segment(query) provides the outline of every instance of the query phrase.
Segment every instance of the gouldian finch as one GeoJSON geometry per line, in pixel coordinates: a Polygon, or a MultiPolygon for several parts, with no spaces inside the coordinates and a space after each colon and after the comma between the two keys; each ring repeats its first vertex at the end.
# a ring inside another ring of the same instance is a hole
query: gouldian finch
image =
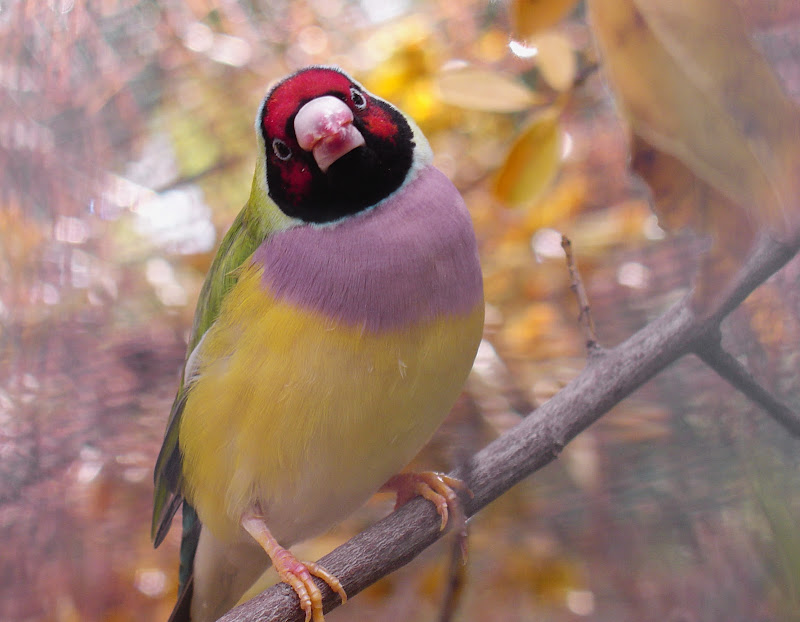
{"type": "MultiPolygon", "coordinates": [[[[398,490],[398,500],[417,492],[437,501],[442,494],[424,478],[396,476],[428,440],[453,405],[472,366],[482,332],[484,309],[481,271],[471,219],[456,188],[432,163],[431,146],[413,121],[336,68],[308,67],[284,78],[269,90],[256,117],[258,154],[251,195],[222,242],[200,294],[179,391],[174,402],[156,469],[152,536],[156,547],[164,539],[177,508],[183,507],[179,612],[188,604],[193,622],[213,621],[230,609],[270,564],[297,593],[308,620],[323,621],[321,595],[312,577],[320,577],[345,599],[339,580],[316,563],[298,561],[286,547],[326,530],[353,512],[385,484],[398,490]]],[[[445,522],[447,506],[438,508],[445,522]]]]}

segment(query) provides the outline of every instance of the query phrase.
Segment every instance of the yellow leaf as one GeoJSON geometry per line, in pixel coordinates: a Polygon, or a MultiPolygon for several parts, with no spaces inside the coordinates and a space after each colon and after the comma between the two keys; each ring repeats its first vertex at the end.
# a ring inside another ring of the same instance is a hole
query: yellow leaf
{"type": "Polygon", "coordinates": [[[514,112],[528,110],[534,105],[541,104],[543,100],[527,87],[509,75],[470,66],[446,69],[438,76],[437,85],[442,100],[450,104],[465,108],[494,112],[514,112]]]}
{"type": "Polygon", "coordinates": [[[527,210],[522,225],[522,234],[529,238],[531,234],[543,228],[554,227],[558,228],[559,223],[569,222],[573,218],[575,213],[585,206],[587,198],[587,182],[585,177],[581,175],[570,175],[560,179],[547,194],[547,199],[537,203],[534,209],[527,210]]]}
{"type": "Polygon", "coordinates": [[[537,33],[553,26],[571,12],[577,4],[577,0],[513,0],[510,9],[514,37],[523,40],[527,39],[537,33]]]}
{"type": "Polygon", "coordinates": [[[561,135],[559,123],[559,110],[551,108],[536,117],[532,123],[521,133],[511,148],[493,183],[492,192],[500,202],[513,206],[529,205],[535,202],[549,187],[558,172],[561,159],[561,135]]]}
{"type": "Polygon", "coordinates": [[[577,69],[577,63],[572,44],[567,37],[560,33],[549,32],[537,37],[532,42],[537,49],[536,62],[542,76],[551,87],[558,91],[565,91],[573,86],[577,69]]]}
{"type": "Polygon", "coordinates": [[[694,302],[701,308],[706,308],[713,302],[714,296],[730,279],[741,266],[746,257],[755,238],[755,231],[743,207],[698,177],[679,160],[654,148],[641,138],[634,136],[632,147],[632,168],[648,183],[653,197],[654,209],[659,219],[659,225],[666,230],[674,231],[688,227],[696,231],[711,231],[717,240],[701,263],[694,290],[694,302]]]}
{"type": "Polygon", "coordinates": [[[785,95],[769,66],[749,40],[738,12],[727,0],[588,0],[590,15],[606,71],[620,107],[632,131],[633,168],[649,184],[661,226],[673,230],[687,226],[714,238],[710,252],[703,258],[695,290],[695,303],[706,308],[745,261],[758,230],[765,229],[781,238],[796,235],[800,217],[800,108],[785,95]]]}
{"type": "MultiPolygon", "coordinates": [[[[741,205],[756,226],[767,226],[780,235],[800,221],[798,167],[800,160],[800,113],[796,104],[785,95],[771,69],[749,39],[739,14],[728,0],[588,0],[589,11],[606,70],[620,106],[633,131],[654,148],[678,159],[695,175],[736,204],[741,205]]],[[[715,232],[716,221],[710,221],[708,231],[715,232]]]]}
{"type": "Polygon", "coordinates": [[[598,260],[601,256],[610,252],[619,246],[641,238],[647,219],[651,214],[645,201],[633,200],[616,203],[604,209],[585,212],[569,227],[569,236],[573,243],[574,248],[580,249],[581,256],[589,260],[598,260]]]}

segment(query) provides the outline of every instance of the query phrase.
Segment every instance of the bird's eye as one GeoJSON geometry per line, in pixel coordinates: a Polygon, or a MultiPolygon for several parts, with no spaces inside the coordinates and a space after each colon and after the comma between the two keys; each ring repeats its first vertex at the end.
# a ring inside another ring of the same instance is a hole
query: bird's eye
{"type": "Polygon", "coordinates": [[[272,148],[275,155],[279,160],[285,161],[289,159],[292,155],[292,151],[290,147],[282,140],[278,138],[275,138],[272,143],[272,148]]]}
{"type": "Polygon", "coordinates": [[[359,110],[365,109],[367,105],[367,101],[365,96],[362,91],[355,87],[351,87],[350,92],[351,98],[354,106],[359,110]]]}

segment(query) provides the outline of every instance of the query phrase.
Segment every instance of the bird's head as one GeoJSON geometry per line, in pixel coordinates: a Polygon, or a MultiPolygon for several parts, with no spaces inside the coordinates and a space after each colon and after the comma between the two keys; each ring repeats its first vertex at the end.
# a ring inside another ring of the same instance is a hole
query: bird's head
{"type": "Polygon", "coordinates": [[[256,172],[255,186],[268,195],[286,216],[305,222],[326,223],[351,215],[374,205],[391,194],[431,160],[430,147],[417,126],[394,106],[370,93],[341,70],[328,67],[309,67],[290,75],[271,88],[264,100],[256,120],[256,130],[261,153],[256,172]]]}

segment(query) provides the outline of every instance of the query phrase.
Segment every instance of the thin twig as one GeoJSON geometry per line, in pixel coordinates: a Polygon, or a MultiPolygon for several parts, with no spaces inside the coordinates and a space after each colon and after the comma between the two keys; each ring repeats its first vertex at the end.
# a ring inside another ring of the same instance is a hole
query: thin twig
{"type": "Polygon", "coordinates": [[[453,535],[450,550],[450,562],[448,568],[447,583],[439,618],[439,622],[451,622],[455,616],[458,606],[462,599],[463,589],[466,582],[468,531],[468,525],[465,524],[463,529],[453,535]]]}
{"type": "Polygon", "coordinates": [[[717,333],[711,333],[696,344],[694,350],[696,355],[736,389],[762,408],[792,434],[800,437],[800,416],[769,391],[757,382],[747,369],[733,356],[724,349],[721,344],[721,334],[717,333]]]}
{"type": "Polygon", "coordinates": [[[562,235],[562,241],[561,245],[564,250],[571,283],[570,287],[576,298],[579,308],[578,322],[583,330],[586,340],[586,347],[587,351],[591,356],[599,347],[595,327],[587,294],[580,273],[577,268],[572,249],[572,244],[570,240],[566,235],[562,235]]]}

